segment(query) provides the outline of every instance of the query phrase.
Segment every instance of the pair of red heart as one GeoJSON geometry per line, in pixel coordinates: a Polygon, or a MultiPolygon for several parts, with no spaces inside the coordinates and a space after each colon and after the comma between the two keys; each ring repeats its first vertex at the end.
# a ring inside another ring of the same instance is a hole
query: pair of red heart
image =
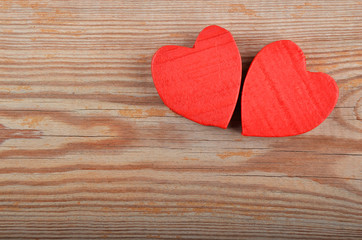
{"type": "MultiPolygon", "coordinates": [[[[301,49],[294,42],[287,40],[283,40],[269,44],[258,53],[251,65],[246,77],[241,96],[241,106],[242,134],[249,136],[288,136],[301,134],[314,128],[324,121],[334,108],[338,98],[338,88],[335,81],[328,75],[324,73],[314,73],[306,71],[306,64],[305,57],[301,49]]],[[[152,74],[155,86],[163,102],[173,111],[189,119],[204,125],[209,125],[224,128],[228,126],[236,104],[240,90],[242,66],[238,48],[230,32],[223,28],[216,26],[208,26],[200,33],[193,48],[189,48],[177,46],[165,46],[159,49],[155,54],[152,61],[152,74]]]]}

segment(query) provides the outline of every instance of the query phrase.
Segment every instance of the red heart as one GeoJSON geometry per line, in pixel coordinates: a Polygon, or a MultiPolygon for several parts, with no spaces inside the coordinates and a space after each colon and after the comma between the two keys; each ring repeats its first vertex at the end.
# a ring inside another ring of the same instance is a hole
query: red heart
{"type": "Polygon", "coordinates": [[[201,124],[226,128],[232,116],[239,95],[241,80],[241,58],[236,44],[230,32],[223,28],[214,25],[205,28],[199,35],[193,48],[189,48],[178,46],[165,46],[159,49],[154,55],[152,61],[152,75],[155,86],[163,102],[173,111],[189,119],[201,124]]]}
{"type": "Polygon", "coordinates": [[[311,130],[323,122],[332,111],[338,99],[338,88],[333,78],[324,73],[314,73],[306,71],[306,64],[305,57],[301,49],[294,42],[287,40],[283,40],[269,44],[260,51],[252,62],[245,80],[242,95],[242,129],[243,135],[252,136],[262,136],[275,137],[297,135],[311,130]]]}

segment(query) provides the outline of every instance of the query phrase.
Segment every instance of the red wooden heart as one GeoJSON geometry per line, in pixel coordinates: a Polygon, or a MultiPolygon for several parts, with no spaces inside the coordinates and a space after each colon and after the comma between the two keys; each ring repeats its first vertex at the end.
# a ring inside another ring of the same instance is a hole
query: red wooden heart
{"type": "Polygon", "coordinates": [[[294,42],[287,40],[283,40],[269,44],[260,51],[252,62],[245,80],[242,95],[242,131],[243,135],[252,136],[259,136],[276,137],[296,135],[309,131],[323,122],[332,111],[338,99],[338,88],[336,82],[328,75],[324,73],[314,73],[306,71],[306,64],[305,57],[301,49],[294,42]]]}
{"type": "Polygon", "coordinates": [[[199,35],[193,48],[189,48],[178,46],[165,46],[159,49],[154,55],[152,61],[152,75],[155,86],[163,102],[173,111],[189,119],[201,124],[226,128],[232,116],[239,95],[241,80],[241,58],[236,44],[230,32],[223,28],[214,25],[205,28],[199,35]]]}

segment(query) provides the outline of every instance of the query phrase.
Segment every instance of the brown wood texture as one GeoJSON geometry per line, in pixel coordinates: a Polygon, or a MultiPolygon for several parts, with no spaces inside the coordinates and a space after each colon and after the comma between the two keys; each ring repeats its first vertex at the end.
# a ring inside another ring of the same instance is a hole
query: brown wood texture
{"type": "Polygon", "coordinates": [[[108,0],[36,1],[0,0],[0,238],[5,239],[187,239],[362,239],[362,17],[362,4],[361,0],[279,1],[112,1],[108,0]],[[228,129],[201,126],[173,113],[160,100],[152,81],[150,64],[153,53],[163,45],[173,44],[191,47],[200,31],[210,24],[217,24],[229,30],[233,34],[243,59],[243,75],[258,51],[268,43],[282,39],[291,39],[302,48],[307,58],[307,70],[312,71],[324,71],[336,79],[340,90],[339,100],[332,114],[317,128],[301,136],[281,138],[241,137],[240,112],[238,108],[228,129]]]}

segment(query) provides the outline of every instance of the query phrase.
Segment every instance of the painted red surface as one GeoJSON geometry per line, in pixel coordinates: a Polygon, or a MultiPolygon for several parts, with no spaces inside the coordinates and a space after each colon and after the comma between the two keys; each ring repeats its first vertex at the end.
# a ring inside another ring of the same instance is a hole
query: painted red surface
{"type": "Polygon", "coordinates": [[[222,128],[226,128],[231,118],[237,101],[240,88],[242,67],[240,54],[236,44],[230,32],[223,28],[214,25],[205,28],[198,36],[193,48],[177,46],[165,46],[161,48],[154,54],[152,62],[152,75],[155,86],[163,102],[173,111],[189,119],[201,124],[215,126],[222,128]]]}
{"type": "Polygon", "coordinates": [[[248,136],[259,136],[276,137],[296,135],[304,133],[316,127],[325,120],[332,111],[338,99],[338,88],[336,82],[328,75],[324,73],[314,73],[306,71],[306,64],[305,57],[301,49],[294,42],[287,40],[282,40],[270,44],[263,48],[257,55],[253,61],[246,77],[243,89],[241,106],[242,120],[242,134],[248,136]]]}

